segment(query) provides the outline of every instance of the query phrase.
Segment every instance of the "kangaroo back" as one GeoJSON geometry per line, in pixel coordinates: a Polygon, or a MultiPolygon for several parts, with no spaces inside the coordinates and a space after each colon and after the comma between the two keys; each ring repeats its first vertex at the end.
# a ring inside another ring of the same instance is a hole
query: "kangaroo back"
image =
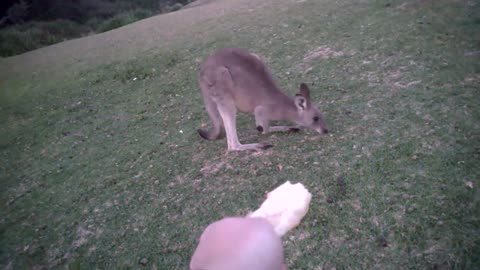
{"type": "Polygon", "coordinates": [[[205,62],[201,70],[200,76],[207,79],[209,83],[214,85],[218,83],[216,74],[219,68],[227,68],[233,81],[233,87],[221,90],[227,92],[234,101],[237,107],[240,111],[253,113],[255,108],[259,105],[272,102],[272,101],[290,103],[289,97],[284,94],[278,87],[266,65],[260,60],[258,56],[254,55],[243,49],[229,49],[221,50],[209,57],[205,62]]]}

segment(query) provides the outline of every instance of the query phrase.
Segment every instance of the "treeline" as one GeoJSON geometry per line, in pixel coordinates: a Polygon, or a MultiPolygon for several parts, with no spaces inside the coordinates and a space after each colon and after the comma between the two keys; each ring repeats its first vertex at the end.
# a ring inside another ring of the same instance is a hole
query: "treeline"
{"type": "Polygon", "coordinates": [[[147,9],[153,12],[167,12],[184,5],[191,1],[185,0],[94,0],[20,0],[11,5],[2,16],[0,26],[4,26],[10,24],[17,24],[34,20],[37,21],[48,21],[60,19],[70,20],[79,23],[84,23],[93,18],[108,18],[120,13],[137,9],[147,9]]]}
{"type": "Polygon", "coordinates": [[[5,8],[0,21],[0,56],[11,56],[68,39],[82,36],[87,34],[104,32],[154,15],[178,10],[194,0],[19,0],[5,8]]]}

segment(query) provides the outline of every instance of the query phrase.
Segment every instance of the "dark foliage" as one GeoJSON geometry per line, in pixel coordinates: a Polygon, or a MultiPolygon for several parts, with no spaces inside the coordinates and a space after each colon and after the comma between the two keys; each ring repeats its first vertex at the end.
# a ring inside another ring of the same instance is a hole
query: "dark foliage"
{"type": "Polygon", "coordinates": [[[126,0],[19,0],[15,1],[6,1],[2,3],[2,14],[0,18],[0,56],[10,56],[59,42],[91,33],[99,33],[111,30],[160,13],[172,12],[180,9],[193,0],[138,0],[134,1],[126,0]]]}
{"type": "Polygon", "coordinates": [[[20,0],[18,1],[8,1],[3,4],[1,16],[4,25],[21,23],[25,21],[47,21],[61,19],[70,20],[79,23],[84,23],[94,17],[105,18],[110,18],[117,14],[141,8],[151,10],[153,14],[178,8],[171,8],[179,6],[175,4],[181,4],[182,6],[192,1],[188,0],[138,0],[134,1],[126,0],[20,0]]]}

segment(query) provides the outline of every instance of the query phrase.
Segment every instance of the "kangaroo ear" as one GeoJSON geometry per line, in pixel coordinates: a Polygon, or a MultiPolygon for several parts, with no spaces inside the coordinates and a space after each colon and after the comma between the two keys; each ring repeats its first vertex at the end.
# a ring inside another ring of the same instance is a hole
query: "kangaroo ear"
{"type": "Polygon", "coordinates": [[[300,88],[300,94],[306,98],[308,102],[310,99],[310,91],[308,87],[305,83],[301,83],[300,88]]]}
{"type": "Polygon", "coordinates": [[[294,98],[294,101],[296,106],[299,111],[303,111],[306,110],[307,106],[307,102],[306,98],[302,95],[301,94],[297,94],[294,98]]]}

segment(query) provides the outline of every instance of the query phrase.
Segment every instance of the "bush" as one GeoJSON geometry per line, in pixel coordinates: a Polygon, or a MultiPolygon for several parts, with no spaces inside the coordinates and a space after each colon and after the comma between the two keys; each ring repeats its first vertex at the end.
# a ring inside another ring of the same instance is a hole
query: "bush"
{"type": "Polygon", "coordinates": [[[125,25],[130,24],[136,21],[152,16],[153,14],[150,10],[142,9],[136,9],[136,10],[123,13],[117,15],[105,21],[98,26],[97,31],[98,33],[109,31],[113,29],[118,28],[125,25]]]}
{"type": "Polygon", "coordinates": [[[139,20],[147,18],[152,16],[155,14],[151,11],[146,9],[137,9],[133,11],[134,16],[139,20]]]}
{"type": "Polygon", "coordinates": [[[99,27],[104,21],[105,20],[99,17],[93,17],[86,21],[85,24],[86,26],[91,29],[95,31],[99,28],[99,27]]]}
{"type": "Polygon", "coordinates": [[[6,11],[6,15],[2,19],[0,25],[5,24],[9,22],[15,24],[23,23],[28,14],[29,5],[23,0],[20,0],[20,1],[14,4],[6,11]]]}
{"type": "Polygon", "coordinates": [[[182,7],[183,9],[183,5],[180,3],[176,3],[170,6],[167,6],[166,9],[167,12],[173,12],[181,9],[182,7]]]}
{"type": "Polygon", "coordinates": [[[100,17],[105,18],[113,16],[121,11],[118,4],[108,0],[27,0],[30,4],[29,13],[29,20],[44,21],[48,21],[60,19],[70,20],[79,23],[83,23],[93,17],[100,17]]]}
{"type": "Polygon", "coordinates": [[[0,30],[0,56],[6,57],[18,54],[63,41],[72,38],[80,36],[89,31],[88,27],[80,25],[74,22],[67,20],[55,20],[57,21],[45,22],[31,22],[24,24],[11,26],[1,29],[0,30]]]}

